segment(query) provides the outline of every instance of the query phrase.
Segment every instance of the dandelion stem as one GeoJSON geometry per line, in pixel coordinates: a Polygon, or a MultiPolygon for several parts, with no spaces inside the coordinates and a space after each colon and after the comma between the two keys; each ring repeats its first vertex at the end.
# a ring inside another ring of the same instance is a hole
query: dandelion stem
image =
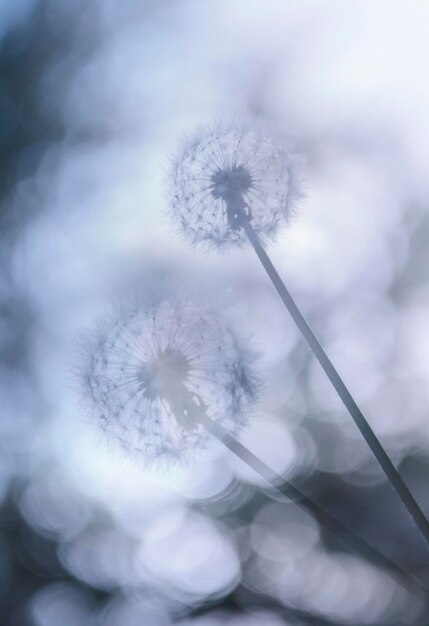
{"type": "Polygon", "coordinates": [[[429,591],[423,584],[360,537],[316,503],[274,471],[246,447],[204,412],[200,411],[199,420],[209,432],[254,471],[264,479],[275,490],[312,514],[319,523],[355,552],[376,565],[390,572],[403,587],[421,599],[420,590],[423,590],[426,598],[429,591]]]}
{"type": "Polygon", "coordinates": [[[283,282],[265,250],[257,234],[254,230],[248,217],[241,211],[241,224],[253,248],[287,309],[339,396],[393,487],[419,529],[426,542],[429,543],[429,523],[422,510],[392,462],[383,446],[368,423],[340,376],[323,349],[283,282]]]}
{"type": "Polygon", "coordinates": [[[206,405],[201,397],[189,391],[185,384],[177,383],[174,388],[169,387],[163,388],[163,393],[170,408],[179,423],[187,423],[187,427],[192,428],[199,424],[205,428],[217,439],[266,481],[270,485],[280,493],[311,513],[318,521],[322,525],[344,543],[357,553],[393,574],[401,585],[415,594],[415,585],[429,593],[416,579],[378,551],[348,528],[275,472],[219,424],[208,415],[206,405]]]}
{"type": "Polygon", "coordinates": [[[208,414],[208,408],[202,396],[194,390],[190,390],[184,381],[174,375],[171,366],[168,375],[158,375],[157,392],[166,404],[180,426],[188,431],[194,431],[201,426],[204,428],[264,479],[270,485],[282,494],[313,514],[320,524],[326,528],[356,552],[392,573],[401,585],[419,597],[415,587],[423,588],[419,582],[397,565],[363,540],[297,489],[274,472],[265,463],[249,450],[208,414]]]}

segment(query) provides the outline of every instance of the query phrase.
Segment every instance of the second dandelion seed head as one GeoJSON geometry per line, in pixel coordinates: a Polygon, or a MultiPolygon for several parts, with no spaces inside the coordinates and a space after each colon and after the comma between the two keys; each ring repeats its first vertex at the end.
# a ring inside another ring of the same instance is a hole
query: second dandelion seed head
{"type": "Polygon", "coordinates": [[[214,310],[198,307],[188,302],[162,301],[151,304],[145,303],[132,310],[122,310],[101,324],[99,332],[88,344],[87,357],[82,373],[83,391],[92,413],[98,418],[98,424],[108,437],[121,445],[127,452],[146,462],[156,459],[169,460],[182,460],[210,443],[210,434],[202,427],[205,415],[230,432],[236,432],[243,424],[256,395],[257,386],[254,361],[254,355],[231,324],[225,324],[214,310]]]}
{"type": "Polygon", "coordinates": [[[299,160],[286,142],[276,140],[268,130],[256,122],[252,124],[219,125],[196,132],[194,136],[184,142],[183,149],[174,161],[171,176],[171,203],[173,219],[179,228],[192,243],[205,243],[212,247],[222,248],[242,244],[245,240],[241,225],[240,216],[245,215],[261,238],[272,238],[284,222],[288,221],[295,200],[299,194],[299,160]]]}

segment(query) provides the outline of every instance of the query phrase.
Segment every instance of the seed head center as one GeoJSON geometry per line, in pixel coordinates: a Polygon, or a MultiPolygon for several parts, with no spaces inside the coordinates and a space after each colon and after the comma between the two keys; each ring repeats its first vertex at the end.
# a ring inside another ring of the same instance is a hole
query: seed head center
{"type": "Polygon", "coordinates": [[[216,198],[221,198],[226,201],[228,201],[243,195],[251,186],[252,180],[248,169],[240,165],[222,169],[215,172],[211,179],[211,193],[216,198]]]}
{"type": "Polygon", "coordinates": [[[145,396],[152,400],[159,397],[168,399],[174,393],[185,383],[190,369],[189,361],[185,355],[178,350],[167,348],[150,361],[143,363],[139,373],[139,377],[141,381],[145,396]]]}

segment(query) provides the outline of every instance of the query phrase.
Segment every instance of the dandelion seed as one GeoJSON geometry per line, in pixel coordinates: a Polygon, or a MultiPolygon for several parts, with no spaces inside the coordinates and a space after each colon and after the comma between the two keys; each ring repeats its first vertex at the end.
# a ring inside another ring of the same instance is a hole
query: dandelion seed
{"type": "Polygon", "coordinates": [[[236,128],[229,126],[218,126],[198,133],[186,143],[173,168],[172,187],[172,218],[179,223],[185,235],[193,243],[207,242],[219,248],[225,248],[232,244],[240,244],[248,239],[289,313],[320,364],[381,467],[425,539],[429,544],[429,522],[335,368],[300,311],[270,259],[264,247],[264,240],[273,236],[281,225],[288,220],[292,204],[298,193],[298,177],[296,161],[289,149],[283,148],[269,136],[262,134],[257,127],[245,126],[236,128]]]}
{"type": "Polygon", "coordinates": [[[298,159],[291,149],[281,144],[262,130],[249,125],[243,125],[238,129],[232,126],[219,126],[198,132],[185,143],[179,157],[172,166],[171,203],[173,218],[178,226],[192,243],[205,243],[222,249],[235,244],[241,245],[245,240],[245,236],[240,226],[240,217],[242,210],[248,216],[255,231],[261,238],[272,238],[281,226],[289,220],[293,204],[298,194],[298,159]]]}
{"type": "Polygon", "coordinates": [[[214,311],[201,309],[189,303],[163,301],[120,313],[102,326],[96,340],[91,342],[83,378],[85,396],[89,398],[92,411],[97,415],[100,427],[130,453],[146,461],[157,459],[168,460],[181,460],[197,449],[207,447],[210,437],[198,418],[202,411],[229,432],[235,432],[242,426],[255,398],[257,385],[254,362],[254,356],[231,327],[223,323],[214,311]]]}

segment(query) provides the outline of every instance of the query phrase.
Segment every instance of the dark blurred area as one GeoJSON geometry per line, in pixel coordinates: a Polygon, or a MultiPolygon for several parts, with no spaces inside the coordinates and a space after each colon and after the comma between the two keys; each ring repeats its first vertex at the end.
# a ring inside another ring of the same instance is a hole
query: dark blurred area
{"type": "Polygon", "coordinates": [[[16,10],[1,9],[7,15],[9,11],[17,14],[3,34],[1,44],[1,178],[2,208],[3,219],[2,228],[11,227],[15,220],[21,218],[19,200],[15,198],[13,193],[18,182],[34,175],[41,158],[49,145],[63,137],[64,129],[59,120],[43,113],[40,104],[40,79],[46,67],[67,44],[58,34],[46,18],[43,2],[23,3],[18,2],[16,10]]]}

